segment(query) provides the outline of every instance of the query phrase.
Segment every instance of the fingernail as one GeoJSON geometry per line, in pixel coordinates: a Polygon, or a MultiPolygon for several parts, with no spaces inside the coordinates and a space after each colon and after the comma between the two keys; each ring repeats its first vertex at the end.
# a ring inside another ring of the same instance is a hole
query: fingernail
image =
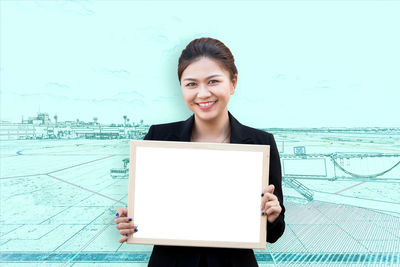
{"type": "Polygon", "coordinates": [[[128,237],[128,234],[125,235],[128,237]]]}
{"type": "Polygon", "coordinates": [[[138,230],[139,229],[135,228],[134,231],[137,232],[138,230]]]}
{"type": "Polygon", "coordinates": [[[262,198],[264,195],[264,193],[262,193],[261,196],[262,198]]]}
{"type": "Polygon", "coordinates": [[[261,215],[264,215],[266,213],[262,212],[261,215]]]}
{"type": "Polygon", "coordinates": [[[116,213],[116,217],[120,216],[119,215],[119,213],[116,213]]]}
{"type": "Polygon", "coordinates": [[[130,221],[132,221],[132,218],[127,219],[130,221]]]}

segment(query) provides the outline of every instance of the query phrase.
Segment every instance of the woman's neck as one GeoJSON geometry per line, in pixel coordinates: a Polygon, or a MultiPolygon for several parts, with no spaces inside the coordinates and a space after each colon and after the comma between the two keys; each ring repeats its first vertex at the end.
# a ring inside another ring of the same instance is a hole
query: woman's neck
{"type": "Polygon", "coordinates": [[[220,116],[211,121],[204,121],[200,119],[195,116],[195,120],[194,125],[192,131],[192,141],[201,142],[229,142],[230,130],[230,125],[228,112],[225,112],[220,116]]]}

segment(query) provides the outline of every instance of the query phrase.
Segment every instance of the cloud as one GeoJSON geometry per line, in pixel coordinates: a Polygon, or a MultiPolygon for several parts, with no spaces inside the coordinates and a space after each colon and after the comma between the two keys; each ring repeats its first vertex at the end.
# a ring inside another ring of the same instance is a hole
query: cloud
{"type": "Polygon", "coordinates": [[[51,87],[66,88],[70,88],[70,86],[69,85],[55,82],[50,82],[45,85],[47,87],[51,87]]]}
{"type": "Polygon", "coordinates": [[[104,103],[109,103],[128,104],[142,104],[145,102],[141,99],[135,98],[72,98],[74,99],[69,99],[74,102],[78,102],[97,103],[95,104],[104,103]]]}
{"type": "Polygon", "coordinates": [[[37,93],[33,92],[23,93],[8,92],[3,90],[4,91],[0,91],[1,94],[8,94],[23,98],[24,98],[24,101],[34,100],[39,98],[41,102],[42,101],[49,101],[45,98],[50,98],[54,99],[58,101],[62,100],[74,102],[101,103],[109,102],[125,104],[144,104],[144,96],[136,91],[122,92],[110,97],[100,98],[102,97],[88,98],[80,98],[61,95],[49,93],[37,93]]]}
{"type": "Polygon", "coordinates": [[[161,27],[160,26],[154,27],[156,26],[149,26],[147,27],[143,27],[138,29],[139,33],[145,38],[145,40],[151,43],[164,44],[168,43],[169,41],[169,39],[164,32],[166,31],[161,27]]]}
{"type": "Polygon", "coordinates": [[[287,75],[285,74],[279,74],[275,75],[271,78],[278,80],[286,80],[287,79],[287,75]]]}
{"type": "Polygon", "coordinates": [[[143,94],[140,93],[136,91],[132,90],[132,91],[123,92],[119,92],[113,96],[115,97],[119,97],[121,96],[125,98],[131,97],[135,97],[144,98],[143,94]]]}
{"type": "Polygon", "coordinates": [[[91,16],[95,14],[95,12],[90,8],[89,7],[91,3],[88,1],[81,0],[79,1],[73,0],[70,0],[66,1],[34,1],[35,5],[41,8],[50,9],[52,8],[60,11],[65,13],[69,13],[86,16],[91,16]]]}
{"type": "Polygon", "coordinates": [[[320,80],[322,81],[318,81],[315,87],[315,88],[320,89],[331,89],[332,87],[329,81],[327,80],[320,80]]]}
{"type": "Polygon", "coordinates": [[[128,70],[122,69],[118,69],[114,70],[106,68],[104,68],[104,72],[105,71],[114,75],[130,75],[130,72],[128,70]]]}
{"type": "Polygon", "coordinates": [[[167,102],[169,103],[176,100],[178,97],[177,95],[173,96],[172,95],[170,96],[159,96],[151,99],[152,102],[167,102]]]}

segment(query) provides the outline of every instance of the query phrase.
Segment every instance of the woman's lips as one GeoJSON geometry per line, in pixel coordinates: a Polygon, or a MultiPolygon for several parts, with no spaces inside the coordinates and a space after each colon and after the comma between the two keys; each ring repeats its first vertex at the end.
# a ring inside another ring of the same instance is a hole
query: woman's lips
{"type": "Polygon", "coordinates": [[[213,103],[207,106],[202,106],[198,103],[196,103],[199,107],[201,110],[207,110],[213,107],[217,101],[210,101],[206,103],[211,103],[211,102],[213,103]]]}

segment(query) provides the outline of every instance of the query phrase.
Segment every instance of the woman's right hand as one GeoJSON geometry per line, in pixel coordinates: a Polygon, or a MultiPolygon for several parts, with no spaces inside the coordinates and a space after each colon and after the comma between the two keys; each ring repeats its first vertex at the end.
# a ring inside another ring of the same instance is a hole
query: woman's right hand
{"type": "Polygon", "coordinates": [[[125,242],[128,238],[128,235],[136,233],[138,231],[137,226],[138,225],[134,225],[132,218],[127,218],[128,212],[129,211],[125,208],[118,208],[116,212],[116,217],[115,221],[117,225],[116,226],[117,229],[119,229],[121,235],[124,236],[118,241],[121,243],[125,242]]]}

